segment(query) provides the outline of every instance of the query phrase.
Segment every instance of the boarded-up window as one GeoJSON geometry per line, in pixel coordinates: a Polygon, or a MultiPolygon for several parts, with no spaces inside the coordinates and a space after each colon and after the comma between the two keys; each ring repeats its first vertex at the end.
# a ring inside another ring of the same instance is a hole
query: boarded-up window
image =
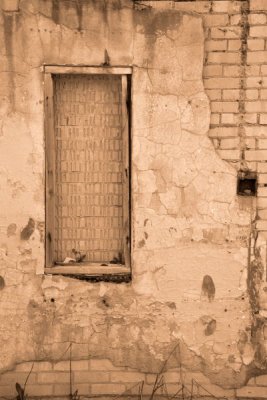
{"type": "Polygon", "coordinates": [[[104,74],[87,75],[77,74],[58,74],[51,77],[50,88],[52,100],[50,112],[48,103],[48,117],[53,120],[48,122],[47,135],[47,162],[48,166],[47,185],[47,205],[48,252],[47,256],[52,264],[63,262],[67,257],[74,258],[77,254],[83,258],[83,262],[96,263],[113,263],[124,264],[127,257],[129,237],[129,211],[128,124],[126,103],[127,93],[127,80],[125,76],[104,74]]]}

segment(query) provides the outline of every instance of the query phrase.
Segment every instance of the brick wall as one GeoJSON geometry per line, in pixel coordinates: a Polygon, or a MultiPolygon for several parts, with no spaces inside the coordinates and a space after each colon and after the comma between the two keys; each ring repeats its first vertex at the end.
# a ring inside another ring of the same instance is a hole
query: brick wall
{"type": "Polygon", "coordinates": [[[211,110],[211,121],[209,134],[217,151],[223,159],[229,162],[236,170],[247,169],[257,173],[258,184],[257,203],[257,216],[256,227],[263,240],[267,240],[267,99],[267,0],[223,0],[205,1],[197,0],[193,2],[178,1],[172,3],[175,9],[195,12],[202,16],[205,30],[205,54],[203,75],[205,90],[210,100],[211,110]]]}
{"type": "MultiPolygon", "coordinates": [[[[84,360],[72,362],[72,392],[78,390],[78,394],[82,396],[97,397],[112,395],[115,397],[122,394],[130,396],[138,395],[142,385],[142,392],[145,397],[151,395],[156,378],[155,374],[145,374],[130,368],[116,367],[108,359],[94,359],[88,361],[84,360]]],[[[182,383],[184,386],[184,393],[189,395],[192,389],[193,397],[201,397],[210,398],[215,397],[231,399],[254,398],[266,398],[267,384],[267,375],[257,377],[250,380],[246,386],[240,389],[224,389],[211,383],[207,377],[200,373],[177,369],[169,369],[163,374],[164,382],[163,388],[156,393],[161,394],[166,394],[166,389],[169,395],[175,395],[178,391],[181,394],[182,383]]],[[[70,392],[70,365],[69,361],[62,361],[57,363],[45,362],[35,362],[26,387],[26,392],[29,397],[50,397],[54,400],[59,399],[67,399],[70,392]]],[[[32,363],[26,363],[18,364],[14,370],[2,374],[0,380],[0,398],[9,397],[16,396],[15,383],[19,382],[22,387],[32,367],[32,363]]]]}
{"type": "MultiPolygon", "coordinates": [[[[225,0],[197,1],[168,2],[170,7],[180,10],[196,12],[202,16],[206,34],[204,68],[204,86],[211,103],[211,115],[210,136],[220,156],[229,162],[238,170],[242,167],[257,172],[259,185],[257,201],[258,211],[257,229],[267,234],[267,45],[267,0],[254,0],[246,1],[225,0]]],[[[129,389],[132,394],[139,390],[138,382],[144,381],[144,394],[151,394],[156,375],[144,374],[129,368],[116,368],[107,360],[72,361],[72,373],[73,391],[77,389],[81,395],[99,396],[106,395],[118,395],[129,389]]],[[[32,397],[49,396],[67,398],[70,388],[69,361],[63,361],[58,363],[36,362],[27,384],[27,394],[32,397]]],[[[208,378],[201,374],[187,373],[183,375],[185,383],[189,385],[193,377],[201,385],[196,388],[201,396],[208,396],[208,392],[218,397],[237,398],[265,398],[267,391],[267,375],[251,379],[245,387],[235,390],[226,390],[211,384],[208,378]]],[[[18,382],[23,385],[31,368],[31,363],[18,364],[16,369],[0,375],[0,396],[15,397],[15,383],[18,382]]],[[[180,370],[170,370],[164,375],[169,394],[176,394],[180,377],[180,370]]]]}

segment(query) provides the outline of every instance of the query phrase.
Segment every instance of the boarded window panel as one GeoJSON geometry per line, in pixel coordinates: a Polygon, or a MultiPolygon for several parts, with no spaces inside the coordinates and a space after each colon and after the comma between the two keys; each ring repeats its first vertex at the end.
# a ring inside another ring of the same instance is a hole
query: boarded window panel
{"type": "Polygon", "coordinates": [[[73,256],[71,249],[75,249],[86,255],[86,260],[92,262],[108,262],[114,258],[121,258],[123,243],[123,198],[122,175],[123,146],[121,120],[121,77],[113,75],[55,75],[54,80],[54,107],[56,158],[55,191],[55,260],[62,261],[67,257],[73,256]]]}

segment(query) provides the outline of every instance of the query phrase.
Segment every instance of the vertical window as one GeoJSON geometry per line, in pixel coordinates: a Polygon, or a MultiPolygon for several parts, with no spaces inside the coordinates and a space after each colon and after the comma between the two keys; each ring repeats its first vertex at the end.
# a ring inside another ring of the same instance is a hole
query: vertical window
{"type": "Polygon", "coordinates": [[[69,73],[69,68],[59,67],[46,67],[45,74],[46,110],[46,266],[50,267],[70,265],[79,266],[86,272],[98,268],[120,266],[129,267],[130,238],[129,151],[129,120],[127,102],[129,98],[128,68],[125,73],[119,69],[73,67],[75,73],[69,73]]]}

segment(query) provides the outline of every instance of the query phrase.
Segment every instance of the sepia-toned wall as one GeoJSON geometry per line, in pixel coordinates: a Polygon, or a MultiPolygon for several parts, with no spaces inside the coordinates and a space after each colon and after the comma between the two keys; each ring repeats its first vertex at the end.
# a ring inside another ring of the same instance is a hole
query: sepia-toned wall
{"type": "Polygon", "coordinates": [[[27,388],[29,396],[67,396],[69,392],[69,355],[71,342],[73,386],[80,394],[101,395],[119,394],[145,379],[146,394],[151,393],[153,380],[168,358],[166,379],[170,393],[175,393],[175,385],[180,377],[179,367],[218,397],[264,397],[266,377],[254,377],[266,374],[265,335],[266,300],[265,264],[267,222],[266,211],[266,163],[267,19],[267,7],[263,0],[165,1],[97,0],[2,0],[0,28],[1,47],[0,84],[0,187],[0,291],[1,317],[0,334],[1,356],[0,396],[15,396],[15,381],[24,382],[34,362],[27,388]],[[44,64],[102,66],[107,50],[111,66],[132,66],[132,281],[128,283],[93,283],[65,277],[44,274],[45,205],[44,196],[44,64]],[[258,196],[237,196],[237,171],[258,173],[258,196]]]}

